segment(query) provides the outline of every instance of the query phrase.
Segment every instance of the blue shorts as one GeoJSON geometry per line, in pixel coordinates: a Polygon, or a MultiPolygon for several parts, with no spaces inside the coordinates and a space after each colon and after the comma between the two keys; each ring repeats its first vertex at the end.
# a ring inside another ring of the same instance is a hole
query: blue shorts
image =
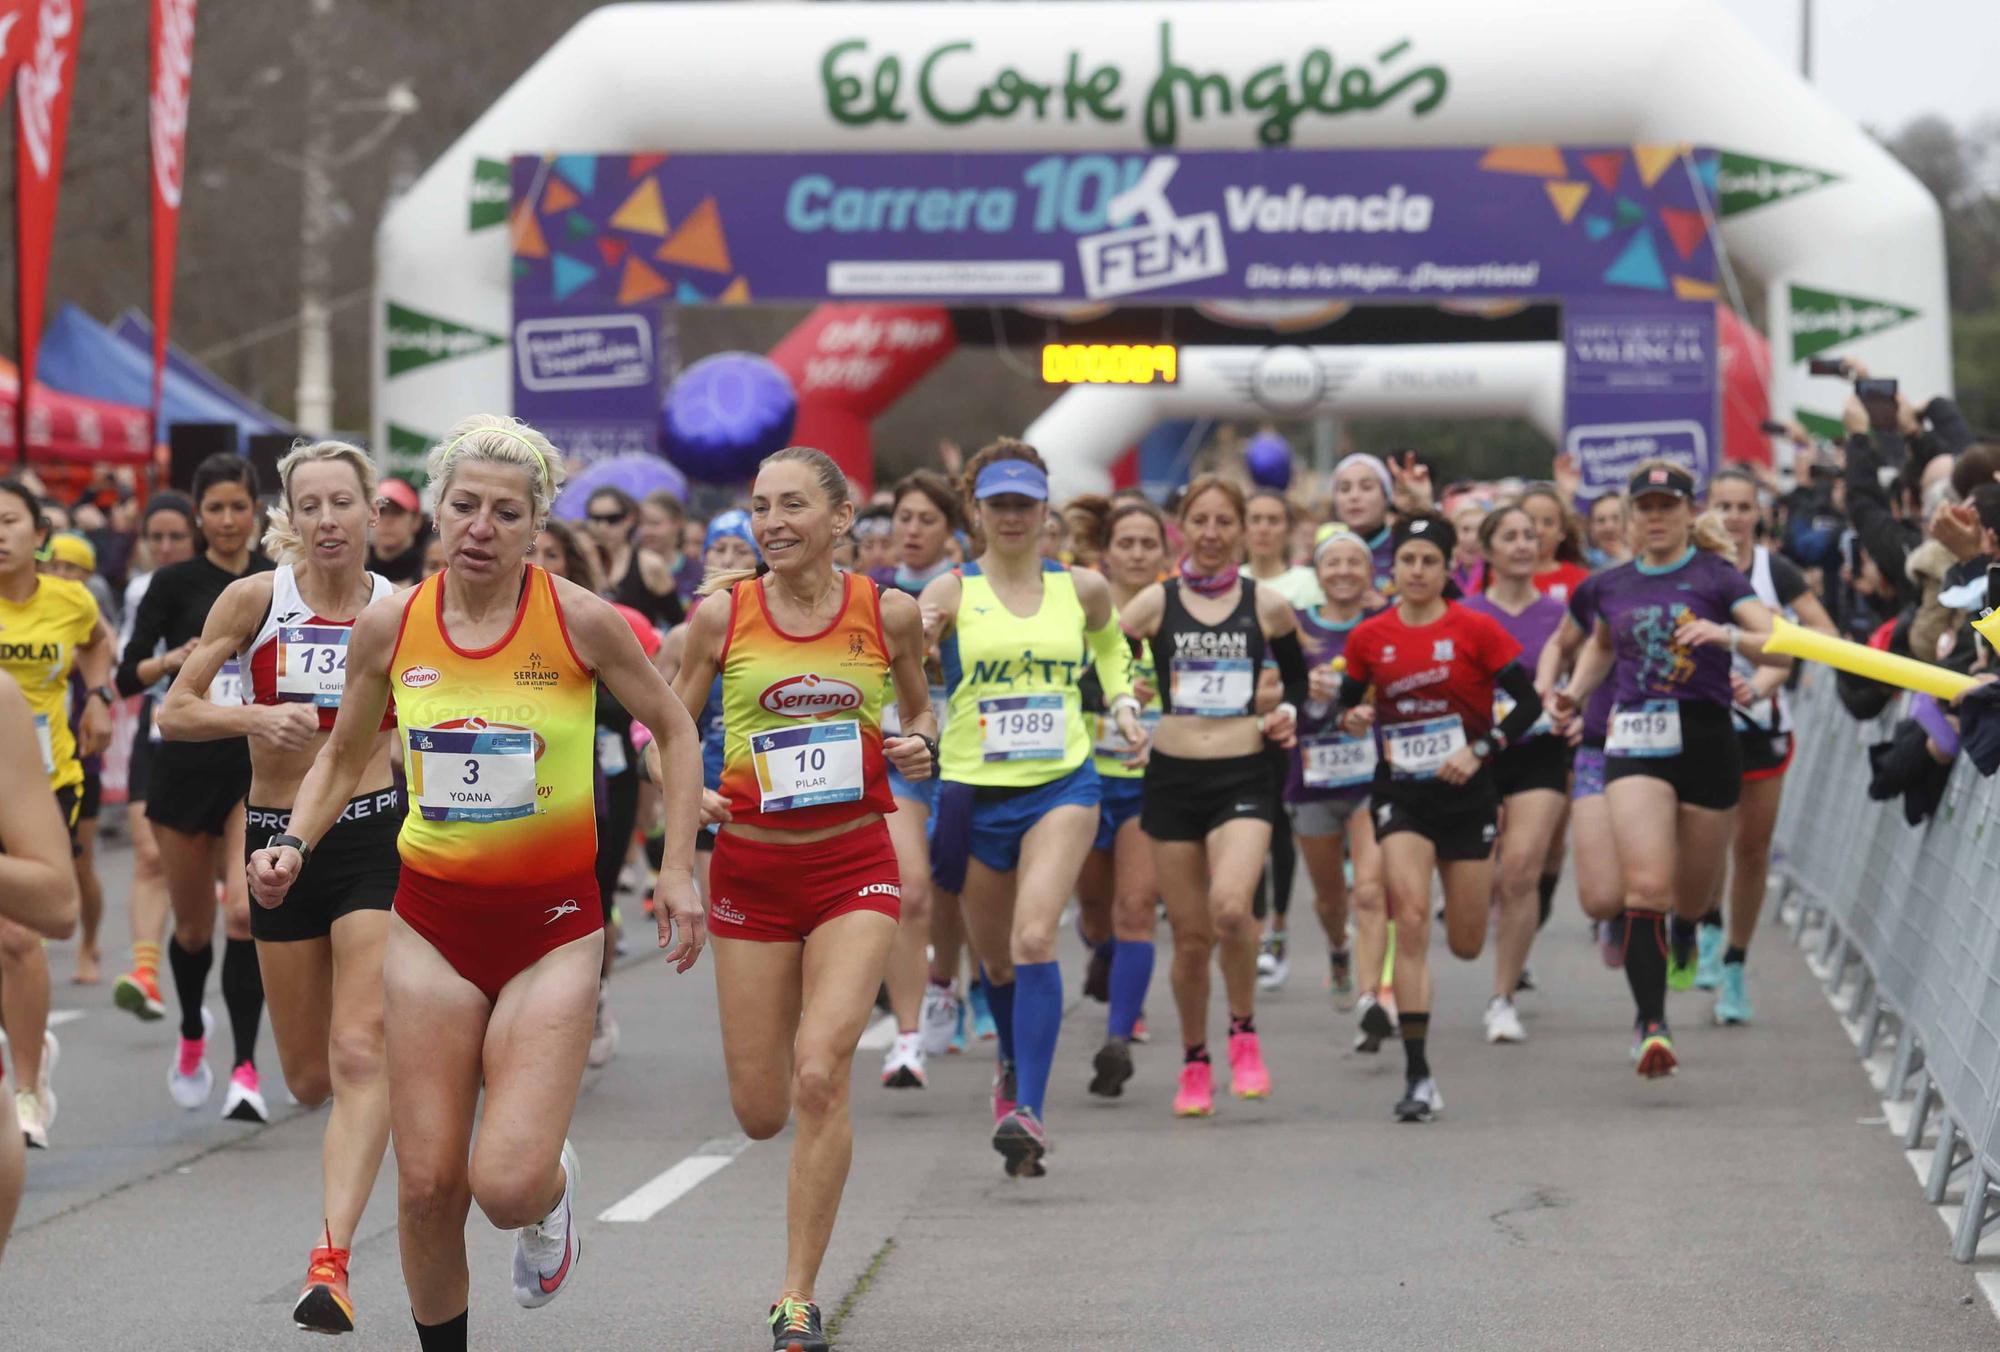
{"type": "MultiPolygon", "coordinates": [[[[1095,808],[1100,804],[1101,782],[1093,762],[1087,759],[1073,771],[1047,783],[1024,789],[971,786],[966,835],[969,855],[995,872],[1011,872],[1017,868],[1023,840],[1030,829],[1052,810],[1071,805],[1095,808]]],[[[934,875],[942,886],[946,885],[935,862],[945,843],[942,823],[933,849],[934,875]]],[[[942,822],[949,792],[941,790],[934,821],[942,822]]],[[[963,888],[962,871],[958,889],[963,888]]]]}
{"type": "Polygon", "coordinates": [[[887,777],[893,798],[919,804],[928,811],[933,806],[938,781],[934,776],[919,782],[909,781],[890,765],[887,769],[887,777]]]}
{"type": "Polygon", "coordinates": [[[1572,801],[1604,795],[1605,789],[1605,752],[1603,747],[1584,744],[1576,749],[1572,762],[1572,781],[1570,795],[1572,801]]]}
{"type": "Polygon", "coordinates": [[[1100,775],[1101,790],[1099,823],[1093,849],[1101,851],[1113,849],[1117,834],[1125,823],[1141,814],[1144,796],[1144,778],[1100,775]]]}

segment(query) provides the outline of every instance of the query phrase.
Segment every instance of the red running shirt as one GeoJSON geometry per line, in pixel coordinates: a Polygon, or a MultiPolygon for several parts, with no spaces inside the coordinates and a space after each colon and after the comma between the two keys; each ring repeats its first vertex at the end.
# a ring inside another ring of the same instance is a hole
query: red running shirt
{"type": "Polygon", "coordinates": [[[1387,727],[1458,715],[1468,741],[1491,733],[1495,675],[1520,656],[1521,646],[1495,619],[1449,602],[1442,617],[1429,624],[1413,627],[1403,621],[1396,605],[1357,624],[1345,645],[1346,674],[1374,686],[1378,726],[1387,727]]]}
{"type": "Polygon", "coordinates": [[[1581,583],[1591,575],[1587,568],[1573,563],[1559,563],[1551,569],[1535,574],[1532,581],[1538,591],[1566,605],[1581,583]]]}

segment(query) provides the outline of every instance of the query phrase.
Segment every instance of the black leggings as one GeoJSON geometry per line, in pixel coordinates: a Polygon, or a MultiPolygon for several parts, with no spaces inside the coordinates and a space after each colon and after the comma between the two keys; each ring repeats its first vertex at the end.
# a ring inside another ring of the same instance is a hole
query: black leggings
{"type": "Polygon", "coordinates": [[[598,826],[596,862],[595,871],[605,923],[610,923],[616,899],[618,881],[633,835],[637,818],[639,795],[639,774],[629,769],[622,774],[605,777],[605,816],[598,826]]]}
{"type": "MultiPolygon", "coordinates": [[[[1297,856],[1290,814],[1281,808],[1274,817],[1270,857],[1265,872],[1259,879],[1253,898],[1253,914],[1260,921],[1266,918],[1271,908],[1271,897],[1275,895],[1276,911],[1281,917],[1288,914],[1297,861],[1297,856]]],[[[1283,748],[1272,747],[1270,752],[1281,803],[1289,771],[1289,755],[1283,748]]]]}

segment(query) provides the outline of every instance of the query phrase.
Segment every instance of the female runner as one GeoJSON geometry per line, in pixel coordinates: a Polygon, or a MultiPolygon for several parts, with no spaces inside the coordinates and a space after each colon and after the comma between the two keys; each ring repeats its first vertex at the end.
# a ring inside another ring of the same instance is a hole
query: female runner
{"type": "Polygon", "coordinates": [[[1294,612],[1280,595],[1240,576],[1246,502],[1237,486],[1215,475],[1196,478],[1180,502],[1180,526],[1189,551],[1176,578],[1154,584],[1134,599],[1124,618],[1128,633],[1149,642],[1161,687],[1162,715],[1157,742],[1146,768],[1142,828],[1153,843],[1156,867],[1175,943],[1172,975],[1185,1055],[1173,1111],[1180,1116],[1207,1116],[1213,1113],[1213,1072],[1207,1048],[1210,960],[1219,949],[1230,1015],[1228,1050],[1232,1092],[1239,1098],[1265,1098],[1272,1087],[1255,1027],[1258,939],[1251,899],[1271,844],[1280,791],[1265,745],[1291,746],[1298,707],[1305,702],[1307,678],[1294,612]],[[1257,686],[1267,652],[1278,664],[1285,699],[1268,715],[1255,712],[1257,686]]]}
{"type": "MultiPolygon", "coordinates": [[[[46,537],[39,497],[17,479],[0,479],[0,670],[12,677],[31,708],[46,788],[53,790],[74,849],[85,778],[79,755],[99,753],[110,739],[112,635],[89,591],[79,583],[37,572],[36,553],[46,537]],[[79,730],[73,736],[67,716],[71,669],[81,670],[89,692],[79,730]]],[[[45,1149],[58,1104],[50,1081],[60,1049],[50,1028],[50,968],[42,935],[24,925],[0,918],[0,1025],[6,1029],[15,1080],[15,1109],[26,1144],[45,1149]]]]}
{"type": "Polygon", "coordinates": [[[735,1113],[747,1135],[769,1140],[797,1113],[789,1187],[786,1281],[768,1316],[777,1352],[826,1352],[814,1287],[851,1161],[850,1066],[896,936],[900,874],[884,815],[896,811],[886,775],[890,763],[911,783],[928,778],[935,749],[919,609],[911,597],[832,567],[832,548],[854,517],[844,474],[825,453],[795,446],[765,459],[752,489],[751,519],[767,569],[714,574],[702,586],[711,598],[692,617],[676,687],[685,702],[699,701],[721,675],[726,736],[722,824],[712,864],[711,920],[724,1049],[735,1113]],[[884,738],[879,724],[888,684],[893,679],[904,734],[884,738]]]}
{"type": "Polygon", "coordinates": [[[672,567],[667,560],[634,542],[640,508],[628,493],[609,486],[593,493],[585,506],[589,533],[603,554],[603,587],[605,598],[632,607],[660,630],[672,627],[684,618],[684,607],[676,591],[672,567]]]}
{"type": "Polygon", "coordinates": [[[317,889],[318,852],[373,766],[391,696],[406,758],[410,808],[397,837],[402,866],[382,969],[389,1097],[399,1176],[399,1237],[404,1276],[423,1349],[465,1349],[467,1333],[466,1211],[474,1198],[495,1227],[514,1230],[513,1295],[526,1308],[544,1305],[572,1283],[581,1246],[576,1222],[577,1154],[566,1138],[590,1038],[603,935],[596,885],[592,767],[595,681],[601,680],[663,743],[669,808],[666,864],[660,880],[660,944],[683,972],[697,960],[705,937],[691,875],[698,765],[691,722],[618,613],[597,597],[527,562],[562,475],[560,456],[538,432],[508,417],[477,415],[460,422],[427,458],[432,510],[450,559],[443,574],[368,606],[352,629],[341,706],[331,736],[298,787],[289,828],[251,853],[248,872],[260,906],[279,908],[297,883],[317,889]],[[486,1098],[475,1148],[471,1136],[483,1084],[486,1098]]]}
{"type": "Polygon", "coordinates": [[[1442,598],[1455,531],[1446,519],[1425,513],[1402,521],[1395,530],[1395,606],[1359,624],[1348,639],[1339,703],[1346,712],[1342,729],[1355,737],[1378,725],[1384,752],[1371,793],[1391,915],[1396,926],[1394,983],[1406,1063],[1406,1091],[1393,1110],[1401,1122],[1425,1122],[1441,1111],[1442,1101],[1426,1055],[1432,1000],[1428,958],[1432,876],[1443,880],[1448,943],[1455,956],[1469,961],[1481,953],[1488,922],[1498,799],[1491,758],[1526,734],[1542,710],[1531,679],[1518,664],[1519,645],[1495,620],[1442,598]],[[1493,723],[1496,686],[1514,698],[1515,707],[1496,729],[1493,723]],[[1376,693],[1373,709],[1358,707],[1371,686],[1376,693]]]}
{"type": "MultiPolygon", "coordinates": [[[[1628,487],[1637,549],[1633,561],[1590,578],[1573,609],[1592,626],[1567,690],[1554,693],[1556,714],[1566,717],[1608,677],[1614,688],[1605,762],[1606,796],[1626,891],[1623,963],[1636,1005],[1634,1056],[1640,1075],[1653,1078],[1674,1073],[1678,1063],[1666,1020],[1667,915],[1677,909],[1690,920],[1705,910],[1723,860],[1742,786],[1741,747],[1733,726],[1727,652],[1705,650],[1719,644],[1759,660],[1761,639],[1737,629],[1769,630],[1769,613],[1741,573],[1714,551],[1730,542],[1701,536],[1694,517],[1695,482],[1684,469],[1656,460],[1638,468],[1628,487]]],[[[1789,665],[1774,655],[1766,664],[1789,665]]]]}
{"type": "MultiPolygon", "coordinates": [[[[252,769],[245,822],[251,851],[289,828],[293,795],[324,745],[342,701],[348,645],[356,615],[394,589],[386,578],[367,571],[369,529],[375,514],[376,471],[371,457],[353,445],[330,441],[298,446],[278,463],[283,501],[272,508],[263,544],[277,567],[229,583],[208,613],[199,641],[157,715],[165,734],[178,744],[248,739],[252,769]],[[240,653],[252,702],[223,708],[208,699],[214,679],[240,653]]],[[[249,917],[286,1084],[297,1101],[311,1107],[332,1099],[323,1145],[322,1227],[292,1319],[300,1328],[330,1334],[350,1332],[355,1324],[347,1277],[353,1237],[380,1168],[389,1133],[389,1103],[383,1076],[382,959],[399,872],[393,845],[403,806],[392,780],[388,731],[392,715],[379,720],[361,778],[320,847],[314,873],[275,908],[256,906],[249,917]]]]}
{"type": "Polygon", "coordinates": [[[1356,452],[1343,458],[1336,466],[1332,481],[1334,519],[1359,536],[1370,549],[1373,569],[1372,588],[1379,595],[1386,595],[1393,587],[1393,550],[1389,520],[1394,486],[1389,467],[1376,456],[1356,452]]]}
{"type": "Polygon", "coordinates": [[[1521,494],[1517,502],[1534,523],[1538,541],[1536,568],[1533,580],[1535,589],[1565,604],[1590,572],[1584,565],[1581,528],[1573,511],[1552,484],[1534,484],[1521,494]]]}
{"type": "MultiPolygon", "coordinates": [[[[1519,1043],[1527,1038],[1512,998],[1520,984],[1536,932],[1547,916],[1547,901],[1536,901],[1545,862],[1564,820],[1570,782],[1571,748],[1545,714],[1518,740],[1494,757],[1494,776],[1503,811],[1497,868],[1499,915],[1495,936],[1494,992],[1484,1017],[1488,1043],[1519,1043]]],[[[1534,580],[1539,551],[1539,532],[1528,511],[1517,503],[1502,506],[1487,516],[1479,529],[1480,548],[1488,563],[1486,591],[1465,601],[1466,608],[1492,618],[1517,642],[1523,667],[1536,672],[1542,651],[1565,620],[1565,604],[1537,590],[1534,580]]],[[[1503,721],[1513,701],[1504,692],[1496,696],[1495,721],[1503,721]]]]}
{"type": "MultiPolygon", "coordinates": [[[[170,652],[161,640],[135,663],[141,673],[155,678],[141,700],[128,768],[126,821],[133,848],[132,883],[128,901],[133,967],[114,982],[113,1003],[147,1023],[164,1017],[165,1007],[157,984],[168,899],[157,839],[145,811],[160,737],[153,718],[158,702],[164,698],[173,675],[199,640],[192,637],[170,652]]],[[[123,662],[142,601],[157,571],[194,557],[198,535],[194,505],[184,494],[165,490],[148,499],[139,534],[151,569],[128,581],[117,648],[123,662]]]]}
{"type": "MultiPolygon", "coordinates": [[[[159,848],[174,923],[167,956],[180,1008],[180,1036],[168,1077],[169,1092],[182,1108],[192,1111],[208,1102],[215,1080],[204,1054],[212,1020],[202,1005],[213,955],[219,877],[226,944],[220,981],[233,1039],[232,1071],[222,1115],[241,1120],[267,1120],[254,1057],[264,998],[240,861],[244,848],[244,801],[252,770],[246,741],[240,737],[201,743],[160,742],[153,750],[151,774],[164,791],[149,794],[146,813],[159,848]]],[[[218,453],[198,464],[192,486],[203,552],[178,564],[158,569],[149,584],[116,675],[120,695],[137,694],[185,663],[184,647],[199,636],[211,608],[229,583],[273,565],[253,548],[258,484],[253,462],[232,453],[218,453]],[[153,656],[163,642],[166,656],[153,656]]],[[[207,685],[210,699],[227,708],[242,704],[242,679],[239,665],[228,661],[207,685]]]]}
{"type": "MultiPolygon", "coordinates": [[[[968,786],[965,875],[961,900],[974,947],[983,961],[1002,1059],[994,1080],[995,1144],[1011,1177],[1041,1177],[1049,1143],[1043,1124],[1046,1091],[1062,1018],[1062,982],[1055,949],[1057,927],[1097,828],[1100,786],[1080,705],[1079,681],[1087,665],[1095,670],[1134,763],[1147,745],[1130,679],[1131,657],[1104,577],[1043,562],[1038,552],[1048,511],[1048,475],[1039,455],[1025,443],[1002,438],[972,457],[965,469],[965,494],[986,547],[973,561],[930,582],[920,599],[947,676],[949,715],[940,763],[943,781],[968,786]]],[[[941,788],[934,857],[946,877],[956,874],[958,862],[945,853],[959,844],[963,822],[946,820],[946,790],[941,788]]]]}

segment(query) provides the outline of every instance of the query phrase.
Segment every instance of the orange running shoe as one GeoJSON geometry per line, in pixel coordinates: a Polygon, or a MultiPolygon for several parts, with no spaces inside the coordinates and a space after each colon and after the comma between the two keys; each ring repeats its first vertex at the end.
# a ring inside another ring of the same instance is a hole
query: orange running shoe
{"type": "Polygon", "coordinates": [[[163,1017],[165,1009],[154,970],[145,968],[137,968],[119,977],[115,985],[113,994],[115,1006],[134,1014],[143,1021],[157,1021],[163,1017]]]}
{"type": "Polygon", "coordinates": [[[293,1314],[296,1326],[303,1330],[329,1334],[343,1334],[354,1330],[354,1312],[348,1289],[348,1268],[351,1250],[332,1247],[328,1244],[312,1249],[307,1277],[293,1314]]]}

